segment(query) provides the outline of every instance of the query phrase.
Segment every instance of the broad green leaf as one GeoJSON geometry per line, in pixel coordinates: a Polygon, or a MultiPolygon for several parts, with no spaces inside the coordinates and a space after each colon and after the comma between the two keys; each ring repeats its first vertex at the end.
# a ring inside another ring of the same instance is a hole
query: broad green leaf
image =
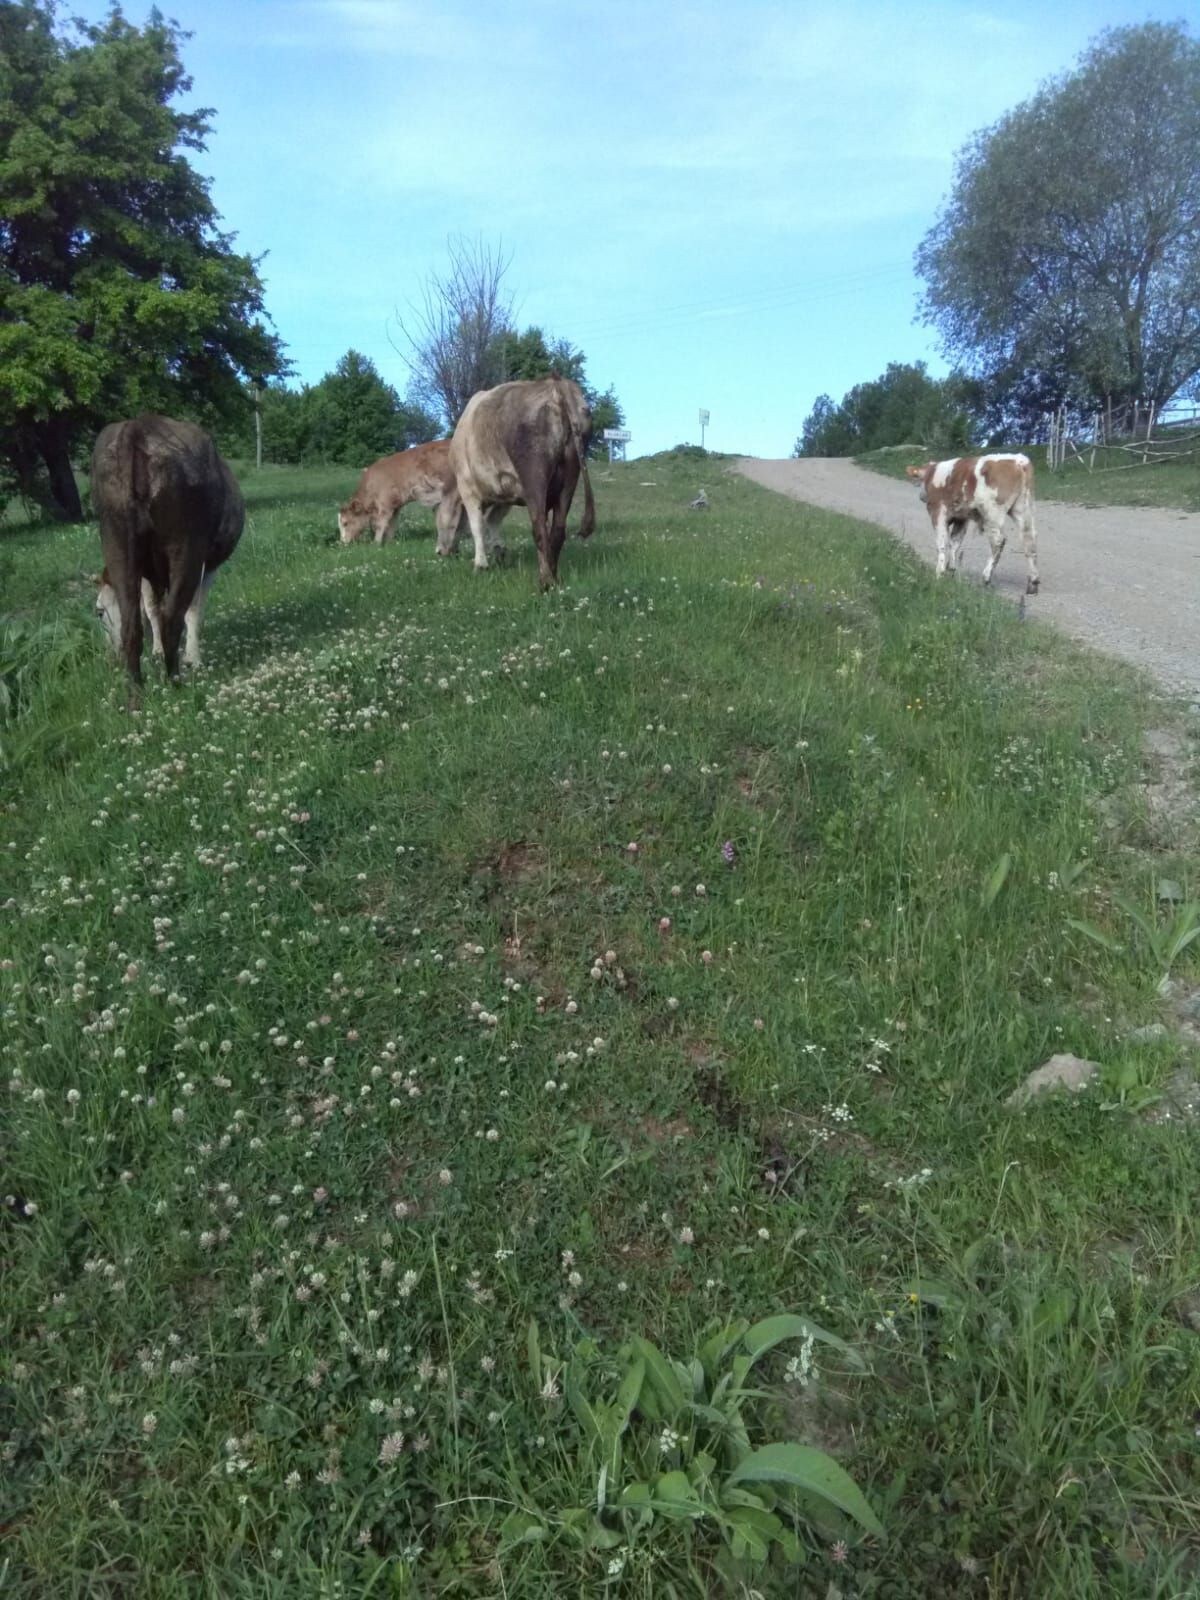
{"type": "Polygon", "coordinates": [[[760,1495],[750,1490],[731,1486],[727,1482],[720,1492],[720,1502],[723,1508],[728,1509],[739,1507],[764,1511],[768,1509],[760,1495]]]}
{"type": "Polygon", "coordinates": [[[794,1339],[803,1340],[809,1337],[835,1348],[860,1369],[865,1365],[861,1356],[842,1339],[799,1315],[785,1313],[763,1319],[748,1329],[743,1338],[743,1343],[752,1363],[785,1340],[794,1339]]]}
{"type": "Polygon", "coordinates": [[[794,1529],[784,1525],[777,1539],[784,1562],[790,1566],[800,1565],[804,1558],[798,1535],[794,1529]]]}
{"type": "Polygon", "coordinates": [[[580,1423],[590,1444],[601,1439],[601,1429],[595,1411],[583,1392],[580,1381],[579,1364],[575,1359],[568,1364],[563,1376],[564,1394],[571,1409],[580,1423]]]}
{"type": "Polygon", "coordinates": [[[878,1536],[883,1536],[883,1528],[864,1496],[846,1472],[828,1455],[810,1447],[789,1443],[767,1445],[754,1451],[734,1469],[728,1480],[730,1484],[764,1482],[788,1484],[821,1496],[878,1536]]]}
{"type": "Polygon", "coordinates": [[[634,1340],[635,1349],[645,1362],[646,1376],[655,1388],[666,1420],[671,1423],[678,1417],[684,1405],[685,1395],[678,1376],[670,1363],[654,1345],[644,1338],[639,1337],[634,1340]]]}
{"type": "Polygon", "coordinates": [[[734,1521],[731,1526],[730,1541],[731,1553],[736,1560],[758,1564],[766,1561],[769,1551],[769,1545],[759,1531],[750,1524],[744,1524],[734,1521]]]}
{"type": "Polygon", "coordinates": [[[522,1544],[540,1542],[547,1537],[547,1528],[540,1518],[530,1513],[519,1510],[513,1510],[504,1518],[500,1528],[501,1548],[510,1548],[522,1544]]]}
{"type": "Polygon", "coordinates": [[[1157,943],[1158,931],[1157,925],[1152,918],[1147,917],[1143,911],[1124,896],[1114,895],[1113,900],[1135,923],[1153,948],[1157,943]]]}
{"type": "Polygon", "coordinates": [[[620,1413],[623,1419],[620,1425],[622,1429],[626,1426],[630,1417],[637,1406],[644,1383],[646,1364],[643,1358],[635,1357],[620,1384],[613,1413],[620,1413]]]}
{"type": "Polygon", "coordinates": [[[705,1507],[683,1471],[674,1470],[660,1475],[653,1486],[653,1504],[655,1510],[669,1516],[698,1517],[704,1515],[705,1507]]]}
{"type": "Polygon", "coordinates": [[[1070,1289],[1061,1288],[1048,1293],[1032,1310],[1032,1327],[1035,1334],[1048,1334],[1057,1332],[1069,1322],[1075,1308],[1075,1297],[1070,1289]]]}
{"type": "Polygon", "coordinates": [[[530,1319],[527,1335],[527,1349],[530,1368],[536,1390],[540,1390],[544,1381],[543,1376],[539,1332],[536,1320],[530,1319]]]}
{"type": "Polygon", "coordinates": [[[983,909],[990,908],[1002,890],[1011,870],[1012,858],[1010,853],[1005,852],[999,859],[985,883],[981,898],[983,909]]]}
{"type": "Polygon", "coordinates": [[[652,1498],[649,1484],[642,1482],[634,1482],[625,1486],[619,1498],[619,1503],[624,1507],[636,1507],[649,1506],[652,1498]]]}
{"type": "Polygon", "coordinates": [[[705,1339],[700,1346],[697,1353],[706,1371],[710,1383],[715,1379],[716,1373],[724,1359],[740,1340],[748,1325],[745,1319],[739,1318],[719,1328],[705,1339]]]}
{"type": "Polygon", "coordinates": [[[625,1533],[605,1527],[598,1519],[594,1519],[586,1540],[587,1548],[604,1550],[613,1548],[625,1542],[625,1533]]]}
{"type": "Polygon", "coordinates": [[[1105,949],[1113,953],[1119,953],[1122,948],[1120,942],[1092,924],[1078,919],[1067,919],[1067,926],[1082,934],[1090,940],[1105,949]]]}
{"type": "Polygon", "coordinates": [[[922,1303],[930,1305],[938,1309],[959,1310],[965,1303],[962,1294],[943,1280],[923,1279],[910,1284],[906,1292],[910,1295],[915,1295],[922,1303]]]}

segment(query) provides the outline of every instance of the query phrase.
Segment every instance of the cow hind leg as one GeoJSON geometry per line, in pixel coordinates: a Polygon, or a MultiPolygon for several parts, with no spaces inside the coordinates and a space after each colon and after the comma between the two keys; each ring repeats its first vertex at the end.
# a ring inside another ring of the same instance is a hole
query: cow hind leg
{"type": "Polygon", "coordinates": [[[992,517],[987,518],[984,523],[984,531],[988,538],[991,552],[982,574],[982,580],[985,585],[990,585],[995,570],[1006,544],[1006,520],[1002,515],[1000,518],[992,517]]]}
{"type": "Polygon", "coordinates": [[[1021,536],[1022,548],[1028,565],[1027,593],[1034,596],[1039,592],[1040,578],[1037,562],[1037,541],[1031,504],[1024,503],[1015,518],[1021,536]]]}
{"type": "Polygon", "coordinates": [[[463,505],[457,493],[451,490],[441,499],[435,511],[436,553],[440,556],[447,556],[457,550],[467,523],[463,505]]]}
{"type": "Polygon", "coordinates": [[[118,590],[121,618],[121,653],[133,685],[140,685],[142,681],[141,663],[144,639],[140,584],[135,574],[126,572],[118,590]]]}
{"type": "Polygon", "coordinates": [[[165,669],[170,680],[177,683],[180,673],[180,650],[188,613],[196,598],[203,576],[203,564],[185,559],[182,565],[172,572],[167,590],[160,609],[165,669]]]}
{"type": "Polygon", "coordinates": [[[562,492],[553,507],[549,533],[549,561],[557,582],[558,564],[567,534],[567,525],[570,497],[568,493],[562,492]]]}
{"type": "Polygon", "coordinates": [[[198,668],[201,663],[200,636],[206,602],[215,575],[207,572],[202,578],[185,613],[185,625],[184,664],[191,668],[198,668]]]}
{"type": "Polygon", "coordinates": [[[499,505],[489,509],[485,519],[485,535],[490,556],[501,564],[506,558],[506,547],[500,535],[500,528],[511,507],[504,505],[499,505]]]}
{"type": "Polygon", "coordinates": [[[969,524],[967,520],[958,520],[949,525],[949,533],[950,545],[948,569],[951,575],[957,574],[962,560],[962,556],[969,524]]]}
{"type": "Polygon", "coordinates": [[[530,514],[538,560],[539,578],[540,587],[544,590],[557,585],[557,560],[551,544],[551,531],[550,520],[544,507],[530,508],[530,514]]]}
{"type": "Polygon", "coordinates": [[[935,575],[941,578],[946,572],[948,567],[949,547],[949,521],[943,510],[938,515],[935,525],[936,559],[935,566],[935,575]]]}
{"type": "Polygon", "coordinates": [[[153,650],[157,656],[162,657],[163,649],[160,608],[158,598],[149,580],[143,577],[141,585],[141,601],[144,613],[150,624],[152,634],[153,650]]]}
{"type": "Polygon", "coordinates": [[[486,570],[488,566],[486,543],[486,523],[481,503],[475,498],[467,499],[464,495],[463,502],[474,543],[474,567],[476,571],[486,570]]]}

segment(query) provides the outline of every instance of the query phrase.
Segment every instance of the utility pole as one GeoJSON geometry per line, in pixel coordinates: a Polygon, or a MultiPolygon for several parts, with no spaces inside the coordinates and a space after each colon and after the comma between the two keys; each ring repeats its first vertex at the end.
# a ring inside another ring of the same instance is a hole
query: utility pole
{"type": "Polygon", "coordinates": [[[699,414],[699,421],[701,429],[701,448],[704,449],[705,432],[710,420],[710,412],[706,409],[700,409],[699,414]]]}

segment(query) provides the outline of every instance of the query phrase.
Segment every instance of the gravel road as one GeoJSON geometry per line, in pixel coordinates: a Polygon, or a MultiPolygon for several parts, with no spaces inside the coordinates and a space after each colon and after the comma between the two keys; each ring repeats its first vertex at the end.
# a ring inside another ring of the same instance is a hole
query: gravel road
{"type": "MultiPolygon", "coordinates": [[[[1147,670],[1170,692],[1200,697],[1200,513],[1129,507],[1090,508],[1059,502],[1038,501],[1035,511],[1042,592],[1027,600],[1028,614],[1055,624],[1072,637],[1147,670]]],[[[925,508],[912,485],[837,459],[770,460],[744,457],[736,462],[737,470],[766,487],[801,501],[878,524],[901,538],[932,564],[935,536],[925,508]]],[[[994,577],[993,589],[1015,602],[1025,589],[1026,566],[1014,531],[994,577]]],[[[978,580],[988,549],[981,533],[971,532],[964,550],[962,578],[978,580]]]]}

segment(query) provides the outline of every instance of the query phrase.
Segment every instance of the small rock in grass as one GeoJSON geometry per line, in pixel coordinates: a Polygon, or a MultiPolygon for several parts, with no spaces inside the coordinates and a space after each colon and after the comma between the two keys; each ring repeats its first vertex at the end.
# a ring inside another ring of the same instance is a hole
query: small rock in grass
{"type": "Polygon", "coordinates": [[[1170,1031],[1161,1021],[1141,1026],[1131,1031],[1127,1036],[1131,1042],[1140,1043],[1151,1043],[1160,1041],[1169,1037],[1170,1031]]]}
{"type": "Polygon", "coordinates": [[[1100,1064],[1068,1054],[1056,1054],[1041,1066],[1029,1074],[1024,1083],[1009,1096],[1005,1103],[1010,1109],[1021,1109],[1033,1099],[1050,1092],[1062,1090],[1077,1094],[1094,1081],[1101,1071],[1100,1064]]]}

